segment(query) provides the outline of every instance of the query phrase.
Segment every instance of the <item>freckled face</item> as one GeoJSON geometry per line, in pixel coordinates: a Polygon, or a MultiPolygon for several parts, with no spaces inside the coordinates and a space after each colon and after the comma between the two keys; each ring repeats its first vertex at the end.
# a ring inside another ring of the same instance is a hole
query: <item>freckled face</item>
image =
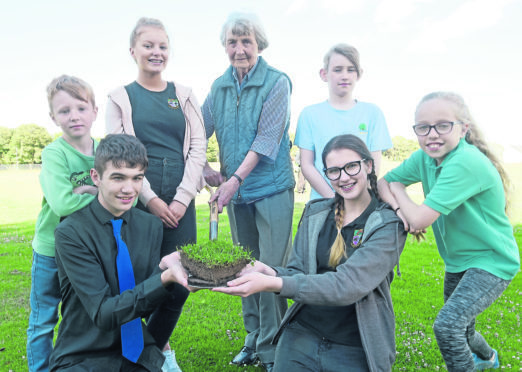
{"type": "Polygon", "coordinates": [[[461,138],[465,136],[469,126],[468,124],[460,123],[455,114],[455,107],[453,103],[444,99],[439,98],[435,98],[422,103],[417,110],[415,120],[415,124],[423,124],[434,125],[443,122],[454,122],[451,132],[444,134],[438,134],[433,127],[426,136],[417,136],[419,144],[422,149],[427,155],[436,160],[436,164],[440,164],[451,151],[456,148],[461,138]]]}

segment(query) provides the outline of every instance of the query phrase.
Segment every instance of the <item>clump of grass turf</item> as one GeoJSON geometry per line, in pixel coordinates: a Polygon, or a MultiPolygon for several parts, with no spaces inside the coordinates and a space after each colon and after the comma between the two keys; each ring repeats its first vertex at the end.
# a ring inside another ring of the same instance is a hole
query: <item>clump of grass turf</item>
{"type": "Polygon", "coordinates": [[[212,240],[197,244],[189,244],[180,248],[181,263],[190,275],[188,279],[189,285],[204,288],[208,288],[225,285],[230,280],[234,279],[236,274],[242,270],[249,262],[252,262],[252,256],[250,252],[238,246],[236,246],[229,240],[212,240]]]}
{"type": "Polygon", "coordinates": [[[208,241],[202,244],[190,244],[182,247],[180,252],[181,262],[190,275],[188,279],[189,285],[209,288],[210,287],[226,285],[229,280],[234,279],[236,274],[250,262],[252,262],[252,257],[250,252],[243,249],[242,247],[233,245],[231,241],[227,240],[215,240],[213,241],[208,241]]]}
{"type": "Polygon", "coordinates": [[[244,249],[243,247],[234,245],[231,240],[214,240],[210,241],[206,241],[202,243],[190,244],[181,247],[181,251],[191,260],[200,262],[209,268],[227,266],[240,261],[250,261],[254,260],[250,251],[244,249]]]}

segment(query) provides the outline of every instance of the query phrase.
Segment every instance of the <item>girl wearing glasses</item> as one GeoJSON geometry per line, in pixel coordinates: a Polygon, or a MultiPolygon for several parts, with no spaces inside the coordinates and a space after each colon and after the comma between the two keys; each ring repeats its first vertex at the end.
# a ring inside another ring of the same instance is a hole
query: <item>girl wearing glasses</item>
{"type": "Polygon", "coordinates": [[[395,358],[394,314],[390,293],[390,284],[394,276],[393,269],[404,246],[406,233],[400,220],[390,208],[379,199],[372,156],[363,141],[354,135],[340,135],[327,142],[322,155],[325,176],[330,180],[335,192],[335,198],[313,200],[308,203],[303,213],[295,239],[291,256],[286,267],[270,267],[258,261],[253,266],[249,265],[241,272],[240,277],[229,282],[227,287],[213,289],[217,291],[244,297],[259,292],[276,292],[283,298],[291,298],[296,302],[286,313],[275,339],[277,343],[274,371],[337,371],[341,370],[360,371],[390,371],[395,358]]]}
{"type": "Polygon", "coordinates": [[[379,182],[379,193],[397,212],[410,232],[422,231],[432,225],[439,252],[445,263],[444,296],[445,303],[438,315],[433,326],[438,345],[449,371],[469,371],[500,367],[498,354],[475,329],[475,318],[499,297],[519,270],[520,258],[512,227],[506,215],[506,192],[508,188],[507,175],[498,160],[490,151],[471,116],[468,108],[459,95],[447,92],[435,92],[424,97],[416,108],[414,130],[417,136],[421,149],[414,153],[397,168],[387,173],[379,182]],[[421,181],[426,199],[419,205],[412,201],[405,191],[405,187],[421,181]]]}

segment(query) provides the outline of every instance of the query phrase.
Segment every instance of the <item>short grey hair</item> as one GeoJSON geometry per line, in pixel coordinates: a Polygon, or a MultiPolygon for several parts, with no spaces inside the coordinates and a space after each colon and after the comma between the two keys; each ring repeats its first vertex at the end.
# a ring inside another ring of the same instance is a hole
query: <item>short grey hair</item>
{"type": "Polygon", "coordinates": [[[164,31],[167,35],[167,39],[168,39],[168,35],[166,30],[163,24],[160,20],[152,18],[142,17],[137,22],[134,28],[131,33],[130,40],[130,46],[132,49],[135,45],[138,38],[140,34],[140,29],[143,27],[155,27],[164,31]]]}
{"type": "Polygon", "coordinates": [[[222,28],[221,35],[221,41],[223,46],[226,46],[226,38],[228,31],[231,31],[233,35],[240,36],[249,35],[253,33],[254,36],[258,45],[259,52],[260,52],[267,48],[269,44],[265,31],[257,15],[250,13],[231,13],[222,28]]]}

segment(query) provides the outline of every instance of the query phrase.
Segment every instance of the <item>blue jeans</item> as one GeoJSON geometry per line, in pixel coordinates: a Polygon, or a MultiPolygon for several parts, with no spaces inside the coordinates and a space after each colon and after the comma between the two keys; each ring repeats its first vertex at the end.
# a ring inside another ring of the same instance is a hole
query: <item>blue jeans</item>
{"type": "Polygon", "coordinates": [[[319,372],[336,371],[365,372],[369,371],[365,353],[362,347],[357,347],[338,344],[317,336],[308,329],[300,324],[296,321],[291,321],[285,328],[278,342],[275,355],[274,372],[300,371],[319,372]]]}
{"type": "Polygon", "coordinates": [[[29,319],[29,326],[27,330],[27,359],[30,372],[43,371],[48,371],[49,363],[49,358],[53,348],[53,343],[54,329],[58,321],[58,306],[61,300],[60,290],[57,267],[55,258],[46,256],[33,252],[32,275],[32,280],[30,298],[31,311],[29,319]]]}

